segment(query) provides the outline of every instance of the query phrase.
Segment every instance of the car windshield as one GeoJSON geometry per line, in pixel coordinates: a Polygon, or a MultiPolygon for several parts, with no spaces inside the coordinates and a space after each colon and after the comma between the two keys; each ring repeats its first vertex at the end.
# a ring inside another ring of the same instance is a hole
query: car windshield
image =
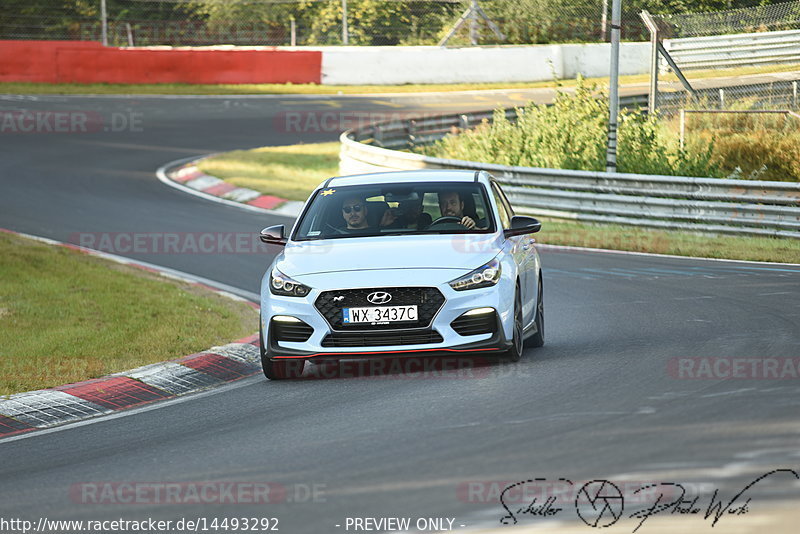
{"type": "Polygon", "coordinates": [[[366,237],[405,234],[439,234],[492,233],[495,228],[494,219],[483,184],[473,182],[413,183],[366,185],[338,187],[328,187],[317,191],[304,212],[292,239],[298,241],[352,237],[366,237]]]}

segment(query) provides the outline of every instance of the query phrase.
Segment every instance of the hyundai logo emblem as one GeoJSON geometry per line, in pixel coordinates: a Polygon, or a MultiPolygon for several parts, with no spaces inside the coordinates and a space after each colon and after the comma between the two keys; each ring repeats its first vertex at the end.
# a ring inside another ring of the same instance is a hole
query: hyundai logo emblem
{"type": "Polygon", "coordinates": [[[388,292],[381,291],[377,291],[368,295],[367,298],[368,301],[373,304],[385,304],[391,301],[392,297],[388,292]]]}

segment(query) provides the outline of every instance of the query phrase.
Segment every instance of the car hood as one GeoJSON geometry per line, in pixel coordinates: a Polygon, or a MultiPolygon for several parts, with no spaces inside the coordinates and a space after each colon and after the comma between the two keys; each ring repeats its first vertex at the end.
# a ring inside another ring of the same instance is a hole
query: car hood
{"type": "Polygon", "coordinates": [[[333,272],[394,269],[447,269],[470,271],[486,263],[498,254],[502,245],[499,234],[459,234],[455,235],[392,236],[346,238],[288,243],[276,262],[276,267],[287,276],[297,276],[333,272]]]}

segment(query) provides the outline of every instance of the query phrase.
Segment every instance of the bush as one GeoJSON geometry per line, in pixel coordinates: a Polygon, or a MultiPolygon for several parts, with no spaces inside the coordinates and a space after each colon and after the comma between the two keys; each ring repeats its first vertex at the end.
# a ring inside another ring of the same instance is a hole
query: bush
{"type": "MultiPolygon", "coordinates": [[[[515,123],[508,122],[503,109],[495,110],[493,123],[485,122],[475,129],[447,136],[425,152],[433,156],[509,165],[597,171],[605,170],[608,120],[608,98],[604,92],[580,79],[574,93],[560,92],[551,106],[532,103],[517,109],[518,118],[515,123]]],[[[721,176],[723,172],[713,158],[714,140],[698,136],[682,151],[678,145],[677,136],[655,118],[649,117],[637,111],[624,111],[620,116],[618,155],[618,171],[623,172],[669,175],[721,176]]]]}
{"type": "MultiPolygon", "coordinates": [[[[711,138],[715,139],[712,160],[722,171],[724,175],[732,178],[787,181],[800,181],[800,119],[777,114],[687,114],[686,137],[688,141],[702,143],[711,138]]],[[[752,103],[745,103],[735,108],[739,110],[752,108],[752,103]]]]}

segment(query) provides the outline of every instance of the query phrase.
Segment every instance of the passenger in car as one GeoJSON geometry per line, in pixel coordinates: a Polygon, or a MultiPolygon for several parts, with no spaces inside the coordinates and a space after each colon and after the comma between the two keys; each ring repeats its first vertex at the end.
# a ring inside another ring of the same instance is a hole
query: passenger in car
{"type": "Polygon", "coordinates": [[[385,211],[379,225],[383,228],[410,229],[422,229],[426,227],[431,223],[432,219],[430,215],[422,211],[423,207],[421,198],[400,201],[397,208],[391,208],[385,211]]]}
{"type": "Polygon", "coordinates": [[[459,223],[468,229],[485,229],[485,227],[479,224],[471,217],[464,214],[464,202],[459,192],[454,191],[448,192],[440,192],[438,195],[438,202],[442,217],[454,217],[459,219],[459,223]]]}

